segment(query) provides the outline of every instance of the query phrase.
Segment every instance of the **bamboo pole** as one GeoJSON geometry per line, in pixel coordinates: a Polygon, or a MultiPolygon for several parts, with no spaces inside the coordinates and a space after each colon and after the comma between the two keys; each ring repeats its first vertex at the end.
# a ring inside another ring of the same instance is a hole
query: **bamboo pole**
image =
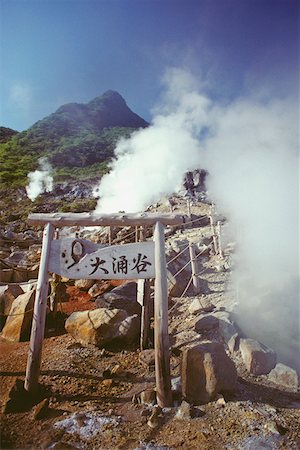
{"type": "Polygon", "coordinates": [[[199,273],[198,266],[198,262],[196,256],[195,246],[193,243],[189,242],[189,249],[191,265],[192,277],[193,287],[194,289],[194,293],[197,294],[200,292],[200,281],[198,277],[198,271],[199,273]]]}
{"type": "Polygon", "coordinates": [[[46,312],[49,280],[48,268],[51,244],[54,234],[54,228],[52,224],[47,224],[44,229],[42,248],[40,264],[35,301],[33,318],[30,341],[28,358],[27,362],[26,375],[24,387],[29,392],[33,392],[37,390],[40,370],[42,347],[44,333],[46,312]]]}
{"type": "Polygon", "coordinates": [[[155,362],[156,382],[157,402],[159,406],[164,407],[171,406],[172,402],[170,375],[169,335],[168,334],[168,304],[167,275],[165,249],[164,228],[162,223],[157,222],[154,230],[155,252],[155,280],[154,319],[155,334],[154,338],[155,348],[155,362]]]}

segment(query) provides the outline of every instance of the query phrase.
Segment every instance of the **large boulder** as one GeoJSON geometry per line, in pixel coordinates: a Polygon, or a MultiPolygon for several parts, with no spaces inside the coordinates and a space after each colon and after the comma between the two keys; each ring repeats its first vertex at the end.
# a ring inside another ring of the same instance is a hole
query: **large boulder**
{"type": "Polygon", "coordinates": [[[0,331],[3,329],[6,319],[11,309],[12,305],[14,301],[19,295],[23,294],[23,291],[21,287],[17,285],[3,285],[5,286],[0,286],[0,331]]]}
{"type": "Polygon", "coordinates": [[[7,339],[13,341],[21,341],[29,339],[31,325],[32,321],[35,296],[35,290],[33,290],[18,296],[13,302],[8,316],[4,327],[2,331],[2,336],[7,339]]]}
{"type": "Polygon", "coordinates": [[[75,312],[69,316],[65,324],[65,327],[68,333],[78,342],[85,346],[92,344],[100,347],[104,347],[110,344],[118,343],[127,344],[132,342],[139,336],[140,322],[138,315],[130,315],[124,310],[119,309],[97,308],[99,309],[79,312],[75,312]]]}
{"type": "Polygon", "coordinates": [[[253,339],[240,339],[240,347],[241,355],[247,370],[251,373],[257,375],[267,374],[275,367],[277,358],[275,352],[264,344],[260,343],[253,339]]]}
{"type": "Polygon", "coordinates": [[[127,282],[116,287],[110,291],[103,294],[96,299],[96,304],[97,308],[120,309],[127,311],[128,314],[141,314],[141,305],[137,301],[137,282],[127,282]]]}
{"type": "Polygon", "coordinates": [[[229,358],[224,349],[223,345],[217,342],[208,341],[184,350],[182,354],[181,370],[182,388],[183,397],[190,403],[195,404],[204,404],[214,399],[218,393],[234,390],[237,379],[237,372],[233,361],[229,358]]]}

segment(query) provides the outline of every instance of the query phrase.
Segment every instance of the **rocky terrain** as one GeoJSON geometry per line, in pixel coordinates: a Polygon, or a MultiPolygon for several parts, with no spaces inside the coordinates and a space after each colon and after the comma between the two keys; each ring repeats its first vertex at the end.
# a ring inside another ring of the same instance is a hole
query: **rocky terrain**
{"type": "MultiPolygon", "coordinates": [[[[232,317],[238,298],[231,283],[233,242],[217,253],[209,217],[212,207],[199,192],[190,201],[187,195],[174,196],[149,207],[148,212],[171,212],[190,215],[190,220],[183,227],[166,229],[166,250],[168,270],[170,354],[173,403],[170,407],[161,409],[156,403],[152,320],[148,348],[141,350],[139,346],[139,327],[140,307],[136,300],[136,286],[132,281],[130,287],[114,281],[93,282],[64,280],[52,280],[43,351],[39,395],[35,398],[28,398],[23,388],[28,349],[28,340],[35,285],[26,281],[37,277],[42,231],[25,227],[20,232],[8,227],[1,229],[1,325],[0,354],[1,376],[1,448],[28,449],[176,449],[180,448],[217,450],[298,449],[300,445],[300,398],[297,371],[280,363],[272,349],[244,335],[232,317]],[[189,243],[194,244],[198,264],[199,292],[195,292],[191,279],[189,243]],[[98,330],[82,328],[88,311],[100,320],[98,330]],[[106,322],[100,318],[103,311],[109,311],[119,325],[104,326],[106,322]],[[122,331],[124,320],[128,326],[126,332],[122,331]]],[[[109,238],[107,228],[94,231],[72,230],[96,242],[107,243],[109,238]]],[[[113,229],[110,237],[115,242],[129,242],[135,239],[135,229],[113,229]]],[[[224,226],[226,221],[219,217],[220,227],[224,226]]]]}

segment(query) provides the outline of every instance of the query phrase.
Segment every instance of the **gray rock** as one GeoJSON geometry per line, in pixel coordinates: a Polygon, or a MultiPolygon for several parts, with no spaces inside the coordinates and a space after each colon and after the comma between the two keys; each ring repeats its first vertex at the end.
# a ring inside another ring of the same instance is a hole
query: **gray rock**
{"type": "Polygon", "coordinates": [[[117,342],[122,343],[125,345],[133,341],[138,337],[140,328],[140,321],[137,315],[130,316],[125,310],[102,308],[97,308],[99,309],[79,312],[75,312],[69,316],[65,324],[65,327],[68,333],[72,335],[75,340],[85,346],[92,344],[101,347],[117,342]]]}
{"type": "Polygon", "coordinates": [[[215,309],[215,305],[214,305],[205,297],[198,297],[193,300],[189,306],[188,309],[191,314],[195,314],[195,315],[202,312],[211,312],[215,309]]]}
{"type": "Polygon", "coordinates": [[[195,331],[200,333],[206,330],[210,330],[214,328],[217,328],[219,324],[219,319],[213,315],[211,314],[207,314],[209,315],[202,316],[195,324],[195,331]]]}
{"type": "Polygon", "coordinates": [[[176,419],[189,420],[195,417],[195,410],[194,406],[189,403],[183,400],[175,416],[176,419]]]}
{"type": "Polygon", "coordinates": [[[231,336],[227,343],[229,350],[232,353],[237,352],[239,349],[240,337],[238,333],[235,333],[235,334],[231,336]]]}
{"type": "Polygon", "coordinates": [[[268,375],[269,380],[281,386],[283,386],[294,392],[298,392],[298,376],[296,371],[290,367],[285,365],[281,363],[277,363],[274,369],[272,369],[268,375]]]}
{"type": "Polygon", "coordinates": [[[126,311],[130,314],[141,314],[141,305],[137,301],[137,282],[128,282],[111,290],[96,298],[96,304],[97,308],[122,309],[126,311]]]}
{"type": "Polygon", "coordinates": [[[242,357],[248,372],[252,373],[256,375],[267,374],[275,367],[276,363],[276,354],[273,350],[262,344],[252,339],[240,339],[240,349],[242,357]]]}
{"type": "Polygon", "coordinates": [[[222,344],[209,341],[184,350],[182,354],[181,374],[182,384],[182,394],[187,401],[193,404],[202,404],[214,399],[218,393],[225,391],[232,391],[235,387],[237,378],[237,374],[235,366],[233,362],[226,353],[222,344]]]}

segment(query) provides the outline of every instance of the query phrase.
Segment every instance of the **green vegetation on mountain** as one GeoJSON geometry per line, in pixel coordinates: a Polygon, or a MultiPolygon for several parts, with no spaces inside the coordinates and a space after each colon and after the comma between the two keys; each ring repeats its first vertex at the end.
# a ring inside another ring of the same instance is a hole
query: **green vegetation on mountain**
{"type": "Polygon", "coordinates": [[[8,141],[11,137],[18,133],[18,132],[10,128],[0,126],[0,143],[4,143],[8,141]]]}
{"type": "Polygon", "coordinates": [[[39,157],[46,156],[54,169],[54,179],[58,181],[87,179],[91,177],[101,177],[107,170],[107,164],[113,155],[114,148],[119,139],[128,137],[137,129],[149,125],[143,119],[129,109],[121,95],[114,91],[109,91],[86,104],[71,103],[62,106],[53,114],[39,121],[26,131],[14,134],[12,130],[10,139],[8,129],[1,128],[2,132],[0,142],[0,185],[1,189],[24,187],[27,183],[27,174],[38,167],[39,157]]]}

